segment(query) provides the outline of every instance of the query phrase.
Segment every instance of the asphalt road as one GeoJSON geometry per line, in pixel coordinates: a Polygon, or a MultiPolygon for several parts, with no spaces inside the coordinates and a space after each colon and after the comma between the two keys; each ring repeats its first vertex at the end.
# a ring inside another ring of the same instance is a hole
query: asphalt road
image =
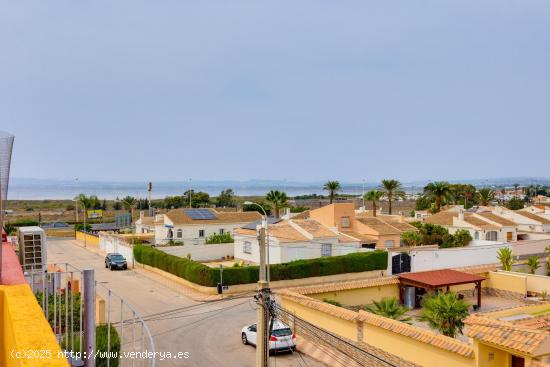
{"type": "MultiPolygon", "coordinates": [[[[94,268],[96,280],[102,283],[135,307],[147,321],[158,352],[189,352],[189,359],[157,360],[157,366],[209,366],[222,366],[255,367],[255,347],[243,345],[240,340],[240,333],[243,326],[254,323],[256,315],[251,297],[230,299],[216,302],[197,302],[154,280],[131,270],[121,271],[110,271],[104,267],[104,257],[77,246],[71,240],[48,240],[48,263],[67,262],[79,268],[94,268]],[[168,314],[160,314],[177,310],[168,314]],[[191,306],[191,309],[182,309],[191,306]]],[[[271,357],[271,366],[284,367],[320,367],[324,365],[304,355],[300,358],[298,354],[286,353],[271,357]]]]}

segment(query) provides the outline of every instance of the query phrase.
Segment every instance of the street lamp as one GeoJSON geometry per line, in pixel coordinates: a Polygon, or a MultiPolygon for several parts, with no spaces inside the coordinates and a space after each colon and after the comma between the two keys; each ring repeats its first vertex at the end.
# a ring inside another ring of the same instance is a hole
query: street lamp
{"type": "Polygon", "coordinates": [[[269,267],[270,261],[269,241],[268,220],[268,216],[264,208],[259,204],[255,202],[250,201],[246,201],[245,200],[244,205],[254,205],[260,208],[264,215],[263,216],[263,225],[265,229],[266,235],[267,258],[266,274],[268,284],[270,281],[270,271],[269,267]]]}

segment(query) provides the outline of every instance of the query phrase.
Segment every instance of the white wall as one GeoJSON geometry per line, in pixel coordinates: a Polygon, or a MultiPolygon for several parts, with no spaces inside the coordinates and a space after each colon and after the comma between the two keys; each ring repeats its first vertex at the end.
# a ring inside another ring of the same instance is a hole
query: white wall
{"type": "Polygon", "coordinates": [[[132,246],[128,244],[124,241],[118,238],[114,235],[100,233],[99,237],[100,241],[99,248],[106,253],[119,253],[123,255],[127,259],[128,267],[133,267],[133,261],[134,263],[133,254],[133,250],[132,246]]]}
{"type": "Polygon", "coordinates": [[[500,248],[506,247],[511,248],[511,244],[492,244],[481,246],[471,246],[459,248],[416,250],[410,251],[411,259],[411,272],[425,271],[439,269],[451,268],[489,264],[498,263],[497,253],[500,248]]]}
{"type": "MultiPolygon", "coordinates": [[[[217,223],[215,224],[205,224],[197,225],[193,224],[185,225],[176,225],[172,228],[174,241],[183,241],[185,245],[197,245],[204,244],[205,239],[212,234],[219,234],[221,229],[233,235],[233,231],[237,228],[241,227],[247,223],[217,223]],[[204,229],[205,233],[203,238],[199,237],[199,231],[204,229]],[[177,237],[177,231],[181,229],[182,231],[182,238],[177,237]]],[[[168,228],[163,225],[157,225],[155,228],[155,244],[160,244],[168,241],[168,228]]]]}
{"type": "Polygon", "coordinates": [[[198,245],[194,245],[188,244],[181,246],[160,247],[156,247],[157,249],[170,254],[181,257],[187,257],[188,254],[191,254],[191,259],[197,261],[206,261],[219,260],[227,256],[234,256],[234,246],[233,242],[228,244],[220,244],[198,245]]]}

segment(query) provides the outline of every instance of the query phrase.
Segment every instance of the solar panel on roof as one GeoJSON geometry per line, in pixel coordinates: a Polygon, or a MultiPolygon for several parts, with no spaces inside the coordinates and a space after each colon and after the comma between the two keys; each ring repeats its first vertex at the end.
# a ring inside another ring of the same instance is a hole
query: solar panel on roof
{"type": "Polygon", "coordinates": [[[206,220],[217,219],[216,215],[209,210],[207,209],[184,209],[185,214],[194,220],[206,220]]]}

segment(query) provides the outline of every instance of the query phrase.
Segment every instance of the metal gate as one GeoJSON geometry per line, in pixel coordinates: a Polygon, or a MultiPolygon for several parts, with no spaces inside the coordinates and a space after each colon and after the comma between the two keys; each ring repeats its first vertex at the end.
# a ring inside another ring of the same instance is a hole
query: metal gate
{"type": "Polygon", "coordinates": [[[25,276],[52,329],[59,344],[72,366],[94,366],[96,361],[108,366],[118,361],[118,366],[148,366],[155,367],[156,363],[155,345],[147,325],[135,308],[103,284],[94,280],[94,269],[82,270],[66,263],[48,265],[48,273],[32,269],[25,269],[25,276]],[[90,359],[83,358],[86,350],[94,352],[94,358],[90,359]],[[101,345],[96,345],[96,340],[99,340],[101,345]]]}
{"type": "Polygon", "coordinates": [[[411,258],[409,254],[405,253],[400,253],[392,256],[392,273],[393,275],[411,271],[411,258]]]}

